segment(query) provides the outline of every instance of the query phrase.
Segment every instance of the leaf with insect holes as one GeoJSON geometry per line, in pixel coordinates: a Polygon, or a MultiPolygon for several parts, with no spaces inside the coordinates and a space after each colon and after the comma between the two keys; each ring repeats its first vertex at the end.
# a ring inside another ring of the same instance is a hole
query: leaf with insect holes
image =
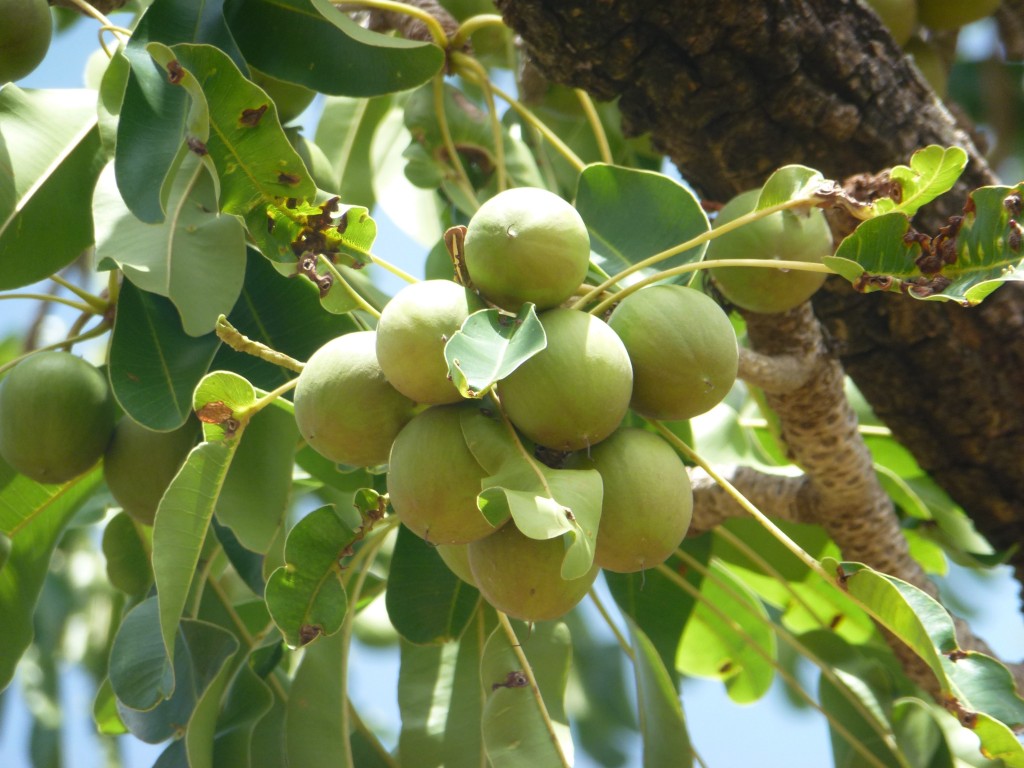
{"type": "Polygon", "coordinates": [[[864,222],[840,244],[835,256],[823,260],[828,267],[850,281],[855,289],[865,293],[880,290],[904,293],[919,299],[956,301],[968,307],[979,303],[1003,283],[1024,280],[1021,264],[1024,257],[1024,228],[1016,221],[1024,206],[1024,182],[1014,187],[996,186],[980,188],[971,193],[963,215],[954,218],[933,237],[913,232],[906,215],[894,211],[864,222]]]}
{"type": "Polygon", "coordinates": [[[460,329],[446,343],[444,353],[451,379],[464,397],[481,397],[497,382],[509,375],[523,363],[545,348],[547,343],[546,334],[537,316],[534,303],[526,303],[515,317],[494,309],[479,310],[468,317],[460,329]]]}
{"type": "Polygon", "coordinates": [[[959,147],[944,148],[938,145],[931,145],[915,152],[910,160],[910,166],[894,166],[890,172],[890,179],[900,186],[899,200],[887,197],[876,200],[873,207],[878,215],[897,210],[912,217],[920,208],[951,189],[959,178],[967,164],[967,153],[959,147]]]}

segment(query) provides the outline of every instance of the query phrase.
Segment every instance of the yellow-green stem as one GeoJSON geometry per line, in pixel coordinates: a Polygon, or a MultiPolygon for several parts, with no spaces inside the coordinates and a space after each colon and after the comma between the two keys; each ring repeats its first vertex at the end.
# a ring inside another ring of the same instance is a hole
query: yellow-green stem
{"type": "Polygon", "coordinates": [[[478,14],[467,19],[462,22],[451,39],[449,45],[452,50],[457,50],[462,48],[468,41],[472,34],[481,29],[490,26],[505,27],[503,18],[497,14],[478,14]]]}
{"type": "Polygon", "coordinates": [[[395,276],[404,281],[411,284],[419,282],[419,279],[410,274],[393,264],[369,252],[365,253],[371,262],[381,267],[395,276]]]}
{"type": "Polygon", "coordinates": [[[340,284],[354,301],[359,309],[377,319],[380,317],[380,312],[366,301],[343,276],[334,264],[322,254],[317,257],[319,262],[333,275],[336,284],[340,284]]]}
{"type": "Polygon", "coordinates": [[[594,134],[602,162],[611,164],[613,159],[608,139],[593,101],[589,94],[582,89],[576,88],[574,91],[580,103],[589,124],[594,134]]]}
{"type": "Polygon", "coordinates": [[[279,397],[296,387],[298,383],[298,376],[283,384],[259,398],[250,406],[237,415],[248,419],[269,405],[279,397]]]}
{"type": "Polygon", "coordinates": [[[89,16],[100,22],[103,28],[108,29],[123,37],[126,42],[130,36],[130,32],[114,24],[101,12],[85,0],[70,0],[71,3],[84,13],[89,16]]]}
{"type": "Polygon", "coordinates": [[[475,191],[469,179],[462,162],[450,130],[445,107],[444,79],[443,75],[439,74],[433,79],[433,97],[435,113],[438,123],[446,153],[456,174],[456,183],[474,206],[474,210],[480,206],[475,191]]]}
{"type": "Polygon", "coordinates": [[[83,313],[94,314],[98,314],[97,310],[92,306],[83,302],[79,302],[62,297],[48,294],[30,293],[15,293],[11,294],[0,294],[0,300],[19,299],[58,303],[78,310],[83,313]]]}
{"type": "Polygon", "coordinates": [[[394,2],[390,0],[359,0],[358,7],[400,13],[415,18],[423,22],[428,29],[435,44],[444,49],[448,47],[448,39],[442,26],[438,20],[427,11],[401,2],[394,2]]]}
{"type": "Polygon", "coordinates": [[[88,340],[102,335],[109,330],[109,323],[104,321],[94,328],[75,337],[65,339],[30,351],[18,356],[15,358],[0,366],[0,375],[9,370],[25,359],[40,352],[49,351],[71,346],[82,341],[88,340]]]}
{"type": "Polygon", "coordinates": [[[492,84],[486,71],[480,63],[471,57],[463,57],[462,64],[474,72],[479,84],[483,91],[488,108],[488,115],[494,144],[497,191],[503,191],[508,188],[507,170],[505,166],[504,138],[494,99],[492,84]]]}
{"type": "Polygon", "coordinates": [[[522,671],[537,703],[541,717],[553,745],[558,753],[563,768],[570,768],[570,764],[563,753],[562,748],[549,713],[545,704],[531,666],[525,654],[522,649],[520,641],[507,617],[504,613],[497,611],[498,621],[504,632],[511,648],[522,667],[522,671]]]}
{"type": "Polygon", "coordinates": [[[573,304],[573,308],[579,309],[589,303],[598,295],[629,275],[696,247],[724,234],[782,210],[806,206],[813,203],[816,198],[795,198],[772,206],[751,212],[694,237],[689,240],[665,250],[634,264],[595,287],[573,304]]]}
{"type": "Polygon", "coordinates": [[[94,295],[74,284],[66,280],[58,274],[52,274],[49,279],[80,298],[84,302],[90,306],[98,314],[103,314],[108,310],[109,306],[108,301],[94,295]]]}
{"type": "Polygon", "coordinates": [[[615,637],[622,650],[631,660],[635,658],[635,654],[632,647],[623,635],[616,625],[606,607],[593,587],[587,592],[608,627],[615,637]]]}
{"type": "MultiPolygon", "coordinates": [[[[832,270],[820,263],[782,260],[744,259],[727,259],[695,262],[664,270],[642,279],[607,297],[592,308],[589,312],[597,317],[612,304],[621,301],[629,295],[651,284],[682,274],[721,267],[747,267],[769,269],[780,269],[831,274],[832,270]]],[[[575,303],[574,307],[584,301],[585,297],[575,303]]]]}
{"type": "Polygon", "coordinates": [[[215,328],[217,335],[223,342],[236,351],[249,354],[281,367],[300,373],[304,367],[303,363],[273,349],[262,343],[251,340],[235,328],[223,314],[218,317],[215,328]]]}

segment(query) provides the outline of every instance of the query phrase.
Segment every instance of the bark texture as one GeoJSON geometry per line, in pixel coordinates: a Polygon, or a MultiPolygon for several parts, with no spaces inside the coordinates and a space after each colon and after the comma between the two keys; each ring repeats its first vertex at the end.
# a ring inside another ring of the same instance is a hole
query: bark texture
{"type": "MultiPolygon", "coordinates": [[[[959,188],[918,223],[925,231],[959,210],[968,189],[996,182],[968,134],[941,103],[870,10],[855,0],[695,0],[667,3],[651,0],[581,3],[575,0],[496,0],[506,20],[518,32],[538,68],[553,81],[585,89],[601,99],[619,98],[627,132],[650,133],[656,146],[671,157],[688,181],[707,198],[721,200],[761,183],[774,168],[790,163],[810,165],[836,180],[906,162],[913,150],[930,143],[963,146],[972,158],[959,188]]],[[[1024,287],[1007,285],[974,310],[886,294],[861,295],[834,278],[814,301],[834,350],[877,413],[942,486],[972,515],[979,529],[1000,549],[1024,542],[1024,412],[1014,405],[1024,383],[1024,287]]],[[[1024,576],[1024,553],[1015,555],[1019,576],[1024,576]]]]}

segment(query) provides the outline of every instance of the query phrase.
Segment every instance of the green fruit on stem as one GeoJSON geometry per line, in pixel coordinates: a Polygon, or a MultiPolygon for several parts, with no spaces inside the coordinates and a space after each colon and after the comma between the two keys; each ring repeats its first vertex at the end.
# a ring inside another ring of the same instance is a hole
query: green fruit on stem
{"type": "Polygon", "coordinates": [[[532,441],[556,450],[577,450],[597,444],[617,429],[628,408],[633,384],[632,369],[627,351],[619,337],[607,324],[585,312],[559,308],[542,313],[539,318],[547,336],[547,347],[528,360],[498,384],[497,389],[504,408],[511,422],[532,441]]]}
{"type": "Polygon", "coordinates": [[[639,413],[654,419],[687,419],[708,411],[727,395],[736,379],[738,363],[738,347],[735,333],[726,313],[709,297],[693,289],[676,285],[658,285],[644,288],[628,296],[617,307],[609,320],[609,325],[621,338],[629,354],[634,380],[630,406],[639,413]]]}
{"type": "Polygon", "coordinates": [[[469,315],[485,306],[476,294],[450,280],[428,280],[404,287],[385,305],[378,323],[376,352],[381,366],[390,383],[398,390],[418,403],[432,404],[455,403],[463,398],[448,376],[448,367],[444,355],[445,342],[458,330],[469,315]]]}
{"type": "Polygon", "coordinates": [[[251,77],[252,81],[262,88],[275,103],[281,125],[287,124],[301,115],[309,106],[316,96],[316,92],[301,85],[276,78],[250,66],[251,77]]]}
{"type": "MultiPolygon", "coordinates": [[[[816,207],[805,213],[779,211],[713,239],[708,245],[707,260],[750,259],[796,261],[818,263],[833,251],[831,232],[822,211],[816,207]]],[[[784,312],[797,307],[812,296],[826,279],[823,273],[752,267],[716,267],[709,271],[717,288],[727,300],[738,307],[753,312],[767,314],[784,312]]],[[[723,207],[714,223],[716,229],[754,210],[761,190],[751,190],[737,196],[723,207]]]]}
{"type": "Polygon", "coordinates": [[[0,455],[17,471],[40,483],[63,483],[83,473],[95,464],[102,455],[110,439],[114,425],[114,401],[105,375],[94,366],[69,352],[39,352],[25,359],[10,371],[0,386],[0,455]]]}
{"type": "Polygon", "coordinates": [[[1001,0],[917,0],[918,17],[922,24],[932,29],[939,30],[954,29],[986,17],[992,14],[998,9],[1001,0]]]}
{"type": "Polygon", "coordinates": [[[390,385],[379,365],[375,353],[376,333],[370,330],[343,335],[327,343],[313,354],[300,373],[294,395],[295,417],[300,433],[312,448],[331,461],[352,466],[373,466],[386,464],[394,438],[413,415],[415,404],[390,385]]]}
{"type": "Polygon", "coordinates": [[[917,24],[917,6],[915,0],[867,0],[867,4],[873,8],[896,42],[902,46],[909,40],[917,24]]]}
{"type": "Polygon", "coordinates": [[[477,585],[469,565],[468,545],[438,545],[435,550],[452,573],[466,583],[475,588],[477,585]]]}
{"type": "Polygon", "coordinates": [[[469,277],[485,298],[504,309],[515,312],[526,302],[534,302],[539,310],[557,306],[573,295],[587,275],[590,253],[590,242],[586,226],[574,207],[555,194],[540,188],[515,188],[500,193],[484,203],[469,221],[465,239],[465,259],[469,277]]]}
{"type": "Polygon", "coordinates": [[[689,477],[683,463],[670,445],[657,435],[640,429],[622,428],[587,454],[581,452],[571,456],[566,466],[576,469],[596,469],[601,475],[604,490],[601,516],[595,551],[595,562],[603,568],[620,573],[639,572],[664,562],[681,543],[691,522],[693,499],[689,477]]]}
{"type": "Polygon", "coordinates": [[[561,566],[566,551],[562,537],[544,540],[531,539],[522,534],[511,520],[492,535],[468,545],[468,558],[473,577],[482,595],[494,607],[512,617],[527,621],[539,621],[559,618],[580,602],[595,581],[599,569],[596,563],[587,574],[577,579],[566,580],[561,577],[561,566]]]}
{"type": "Polygon", "coordinates": [[[3,22],[0,26],[0,84],[21,79],[35,70],[45,57],[51,42],[53,23],[48,2],[44,0],[0,0],[0,18],[3,22]]]}
{"type": "Polygon", "coordinates": [[[494,529],[477,507],[477,497],[481,491],[481,482],[487,475],[467,446],[461,427],[461,415],[466,409],[479,408],[476,403],[436,406],[420,412],[399,433],[391,449],[387,486],[390,501],[400,520],[414,533],[429,542],[437,544],[463,544],[494,533],[494,529]]]}
{"type": "Polygon", "coordinates": [[[160,500],[200,436],[199,423],[192,418],[178,429],[168,432],[159,432],[148,429],[126,415],[118,422],[104,455],[104,476],[110,493],[127,514],[140,523],[152,525],[160,500]]]}

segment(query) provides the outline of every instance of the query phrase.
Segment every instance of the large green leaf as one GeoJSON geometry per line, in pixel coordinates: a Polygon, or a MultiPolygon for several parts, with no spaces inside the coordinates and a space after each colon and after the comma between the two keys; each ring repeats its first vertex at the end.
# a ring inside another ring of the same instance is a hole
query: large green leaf
{"type": "Polygon", "coordinates": [[[94,197],[97,250],[100,268],[112,268],[115,263],[138,288],[170,299],[179,312],[185,332],[194,337],[213,332],[218,315],[230,312],[241,289],[246,261],[244,228],[235,217],[216,214],[216,200],[209,174],[195,157],[185,159],[174,176],[167,207],[167,216],[161,224],[145,224],[135,217],[121,198],[115,182],[113,166],[109,164],[101,176],[94,197]]]}
{"type": "Polygon", "coordinates": [[[188,99],[184,90],[168,82],[167,73],[154,62],[146,50],[148,43],[155,42],[170,45],[186,42],[209,43],[228,53],[239,65],[245,66],[223,19],[221,0],[162,0],[150,5],[135,28],[124,53],[131,65],[117,127],[115,166],[117,184],[127,205],[140,220],[153,223],[163,220],[167,198],[166,182],[187,150],[184,144],[186,116],[189,108],[188,99]]]}
{"type": "Polygon", "coordinates": [[[265,554],[281,530],[289,504],[295,450],[300,439],[293,413],[289,408],[270,406],[257,413],[248,423],[218,498],[216,508],[217,521],[231,529],[241,544],[249,550],[265,554]]]}
{"type": "Polygon", "coordinates": [[[48,276],[72,262],[93,242],[93,222],[89,193],[95,184],[103,162],[96,116],[96,93],[88,90],[52,90],[24,91],[9,83],[0,92],[0,290],[28,285],[48,276]]]}
{"type": "Polygon", "coordinates": [[[340,560],[357,538],[356,529],[340,516],[330,504],[312,512],[297,523],[288,534],[285,550],[285,565],[276,569],[268,579],[265,596],[270,614],[289,645],[296,647],[309,643],[321,636],[335,635],[341,627],[348,609],[348,598],[343,584],[340,560]]]}
{"type": "Polygon", "coordinates": [[[495,309],[485,309],[472,313],[444,345],[444,354],[451,379],[464,397],[481,397],[496,383],[510,374],[526,361],[544,349],[547,344],[546,334],[537,316],[534,304],[526,303],[515,317],[495,309]]]}
{"type": "Polygon", "coordinates": [[[103,531],[102,549],[106,563],[106,572],[111,585],[131,596],[140,597],[144,595],[153,582],[152,568],[149,560],[149,542],[145,540],[141,525],[137,524],[128,514],[122,511],[109,520],[103,531]]]}
{"type": "Polygon", "coordinates": [[[446,642],[460,636],[471,618],[479,601],[479,593],[451,572],[433,548],[402,525],[399,530],[388,578],[386,604],[391,623],[401,636],[413,643],[426,644],[446,642]]]}
{"type": "Polygon", "coordinates": [[[218,731],[214,745],[214,764],[247,767],[252,764],[253,754],[252,744],[254,731],[257,725],[271,710],[275,698],[269,687],[253,670],[254,658],[250,653],[248,663],[239,665],[224,696],[223,708],[218,721],[218,731]]]}
{"type": "Polygon", "coordinates": [[[245,426],[240,414],[256,400],[255,392],[249,383],[235,374],[217,372],[207,375],[195,390],[194,407],[204,425],[205,440],[193,449],[161,499],[154,522],[153,545],[153,567],[159,602],[161,631],[169,660],[173,659],[175,636],[197,569],[201,552],[217,501],[245,426]]]}
{"type": "Polygon", "coordinates": [[[245,78],[228,55],[219,49],[209,45],[178,44],[172,47],[152,42],[146,49],[168,71],[172,71],[192,100],[187,129],[190,149],[216,168],[220,209],[224,212],[244,216],[261,204],[289,198],[313,198],[315,186],[304,164],[288,140],[276,116],[276,106],[259,87],[245,78]]]}
{"type": "MultiPolygon", "coordinates": [[[[642,260],[685,242],[708,231],[710,227],[707,217],[693,193],[677,182],[659,173],[602,164],[593,164],[584,169],[579,179],[575,205],[586,224],[590,235],[594,261],[609,275],[613,275],[642,260]]],[[[706,248],[705,244],[681,253],[659,263],[656,267],[622,281],[627,284],[655,271],[702,260],[706,248]]]]}
{"type": "Polygon", "coordinates": [[[165,431],[179,428],[191,413],[193,391],[207,371],[221,341],[212,333],[197,338],[187,335],[182,328],[179,315],[169,300],[140,290],[127,280],[121,286],[109,357],[109,375],[115,398],[128,415],[148,428],[165,431]]]}
{"type": "Polygon", "coordinates": [[[82,504],[95,492],[100,483],[101,471],[94,469],[62,485],[41,485],[17,473],[0,459],[0,534],[8,541],[9,551],[5,562],[0,570],[0,663],[0,691],[9,684],[18,661],[33,640],[33,613],[48,570],[51,556],[64,530],[82,504]]]}
{"type": "Polygon", "coordinates": [[[525,655],[539,690],[529,685],[527,674],[506,633],[499,627],[494,630],[485,644],[481,661],[480,681],[486,696],[482,717],[482,728],[485,750],[493,768],[536,768],[540,766],[568,766],[573,764],[573,746],[564,711],[563,698],[571,660],[571,644],[568,629],[564,623],[543,622],[517,631],[518,646],[525,655]]]}
{"type": "Polygon", "coordinates": [[[349,96],[373,96],[409,89],[427,81],[440,70],[445,58],[441,49],[434,45],[369,32],[325,0],[229,0],[225,5],[225,16],[233,34],[248,61],[261,70],[278,78],[297,83],[319,92],[349,96]]]}
{"type": "Polygon", "coordinates": [[[856,290],[863,292],[882,290],[906,294],[922,300],[954,300],[966,306],[976,305],[1004,282],[1024,280],[1021,263],[1024,258],[1024,230],[1016,219],[1024,206],[1024,186],[1024,182],[1015,187],[995,186],[974,190],[959,222],[948,224],[950,236],[941,234],[921,240],[911,233],[909,219],[899,211],[890,212],[864,222],[840,244],[835,256],[824,258],[824,264],[851,282],[856,290]]]}
{"type": "Polygon", "coordinates": [[[487,628],[485,616],[494,616],[491,612],[479,611],[466,631],[457,642],[428,646],[402,642],[398,689],[398,701],[402,722],[398,745],[398,754],[403,768],[480,768],[485,761],[480,722],[485,696],[480,679],[480,659],[487,628]]]}
{"type": "Polygon", "coordinates": [[[390,95],[372,98],[362,98],[328,97],[316,130],[316,141],[323,149],[340,183],[337,191],[343,200],[372,209],[376,200],[372,184],[373,176],[370,151],[374,134],[381,120],[391,107],[393,99],[390,95]]]}
{"type": "Polygon", "coordinates": [[[669,765],[679,766],[692,765],[693,757],[679,696],[673,681],[653,644],[632,620],[627,619],[633,655],[640,728],[643,741],[643,768],[658,768],[669,765]]]}
{"type": "Polygon", "coordinates": [[[700,588],[703,599],[698,602],[685,628],[676,658],[676,668],[685,674],[720,679],[724,682],[730,698],[739,703],[752,703],[766,694],[774,678],[774,668],[770,662],[776,658],[776,639],[764,606],[746,586],[721,565],[712,562],[709,576],[704,579],[700,588]]]}

